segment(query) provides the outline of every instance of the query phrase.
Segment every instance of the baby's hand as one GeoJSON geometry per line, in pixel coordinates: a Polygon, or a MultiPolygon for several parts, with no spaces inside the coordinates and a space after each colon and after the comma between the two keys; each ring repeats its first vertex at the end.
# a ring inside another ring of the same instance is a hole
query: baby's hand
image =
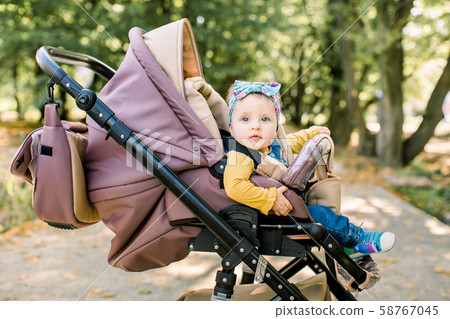
{"type": "Polygon", "coordinates": [[[283,193],[289,189],[285,186],[284,186],[277,188],[277,196],[272,208],[272,209],[277,216],[287,216],[290,211],[293,210],[292,204],[289,201],[284,195],[283,193]]]}
{"type": "Polygon", "coordinates": [[[319,132],[319,134],[324,134],[329,135],[331,134],[330,130],[326,127],[320,126],[313,126],[311,128],[313,129],[317,129],[319,132]]]}

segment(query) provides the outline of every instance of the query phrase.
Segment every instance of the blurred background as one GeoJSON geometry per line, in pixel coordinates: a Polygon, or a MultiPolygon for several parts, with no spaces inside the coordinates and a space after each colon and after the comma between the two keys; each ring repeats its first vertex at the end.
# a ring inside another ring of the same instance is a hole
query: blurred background
{"type": "MultiPolygon", "coordinates": [[[[11,159],[24,137],[32,130],[42,125],[42,103],[46,98],[48,77],[41,72],[34,59],[35,52],[42,45],[54,46],[94,56],[116,69],[120,64],[128,47],[128,30],[137,25],[146,31],[185,17],[192,23],[207,81],[223,96],[235,79],[280,82],[283,108],[286,124],[296,129],[316,125],[329,126],[338,149],[338,159],[365,181],[379,181],[410,202],[445,222],[450,223],[450,66],[449,2],[440,0],[275,0],[177,0],[77,1],[29,0],[17,1],[3,0],[0,6],[0,180],[0,233],[33,218],[31,207],[31,187],[11,176],[8,171],[11,159]]],[[[99,91],[106,82],[83,68],[66,67],[66,71],[86,87],[99,91]]],[[[56,98],[62,103],[61,116],[69,120],[84,121],[84,114],[76,109],[73,100],[57,89],[56,98]]]]}

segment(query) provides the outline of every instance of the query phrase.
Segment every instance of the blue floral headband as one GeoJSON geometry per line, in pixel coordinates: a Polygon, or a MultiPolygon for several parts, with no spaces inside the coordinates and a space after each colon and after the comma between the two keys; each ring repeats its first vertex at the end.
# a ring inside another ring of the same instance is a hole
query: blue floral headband
{"type": "Polygon", "coordinates": [[[231,123],[231,116],[236,104],[238,100],[242,99],[251,93],[260,93],[268,97],[273,103],[275,108],[277,119],[277,128],[279,123],[280,105],[277,95],[280,88],[280,84],[275,82],[270,82],[266,83],[260,82],[248,82],[240,81],[236,80],[234,86],[233,94],[229,102],[228,125],[232,124],[231,123]]]}

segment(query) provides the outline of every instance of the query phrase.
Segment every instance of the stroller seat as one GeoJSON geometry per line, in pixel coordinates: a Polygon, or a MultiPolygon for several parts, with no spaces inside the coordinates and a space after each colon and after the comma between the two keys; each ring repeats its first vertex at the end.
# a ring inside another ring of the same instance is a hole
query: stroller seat
{"type": "MultiPolygon", "coordinates": [[[[164,266],[182,259],[192,250],[218,253],[222,258],[222,270],[218,272],[214,294],[215,298],[231,298],[235,281],[234,268],[242,262],[250,268],[244,283],[263,282],[269,286],[273,295],[285,300],[307,300],[301,290],[313,284],[293,285],[287,280],[307,265],[319,276],[308,283],[325,280],[330,290],[339,300],[354,300],[353,295],[336,280],[334,259],[355,278],[355,287],[367,280],[368,274],[346,255],[336,241],[325,230],[322,225],[313,222],[303,200],[291,189],[285,193],[295,208],[290,218],[267,217],[230,199],[220,186],[221,182],[212,172],[212,168],[224,158],[224,152],[220,130],[228,130],[226,118],[226,103],[204,80],[200,61],[190,23],[185,18],[144,34],[138,27],[130,30],[130,48],[119,68],[110,79],[97,97],[63,73],[54,60],[66,63],[80,58],[68,51],[43,47],[37,53],[38,64],[59,85],[75,98],[78,106],[88,113],[89,141],[84,163],[89,200],[95,205],[103,222],[115,233],[108,258],[109,263],[126,271],[141,271],[164,266]],[[293,260],[278,271],[262,255],[291,256],[293,260]],[[327,266],[311,252],[311,247],[322,247],[327,253],[327,266]],[[82,99],[83,94],[89,94],[90,99],[82,99]]],[[[279,182],[264,176],[253,176],[262,187],[281,186],[279,182]]],[[[320,295],[322,300],[328,298],[327,293],[307,293],[311,297],[320,295]]],[[[236,292],[250,295],[249,288],[236,288],[236,292]]],[[[278,135],[283,140],[284,130],[280,127],[278,135]]],[[[92,69],[102,71],[96,61],[92,69]]],[[[320,291],[327,291],[319,284],[320,291]]]]}

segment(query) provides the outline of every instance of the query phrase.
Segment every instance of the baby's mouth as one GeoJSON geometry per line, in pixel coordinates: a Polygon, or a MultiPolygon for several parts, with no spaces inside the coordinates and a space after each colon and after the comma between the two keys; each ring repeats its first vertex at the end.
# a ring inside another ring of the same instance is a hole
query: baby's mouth
{"type": "Polygon", "coordinates": [[[256,134],[255,134],[249,137],[251,138],[249,139],[254,140],[258,140],[262,138],[258,135],[256,134]]]}

